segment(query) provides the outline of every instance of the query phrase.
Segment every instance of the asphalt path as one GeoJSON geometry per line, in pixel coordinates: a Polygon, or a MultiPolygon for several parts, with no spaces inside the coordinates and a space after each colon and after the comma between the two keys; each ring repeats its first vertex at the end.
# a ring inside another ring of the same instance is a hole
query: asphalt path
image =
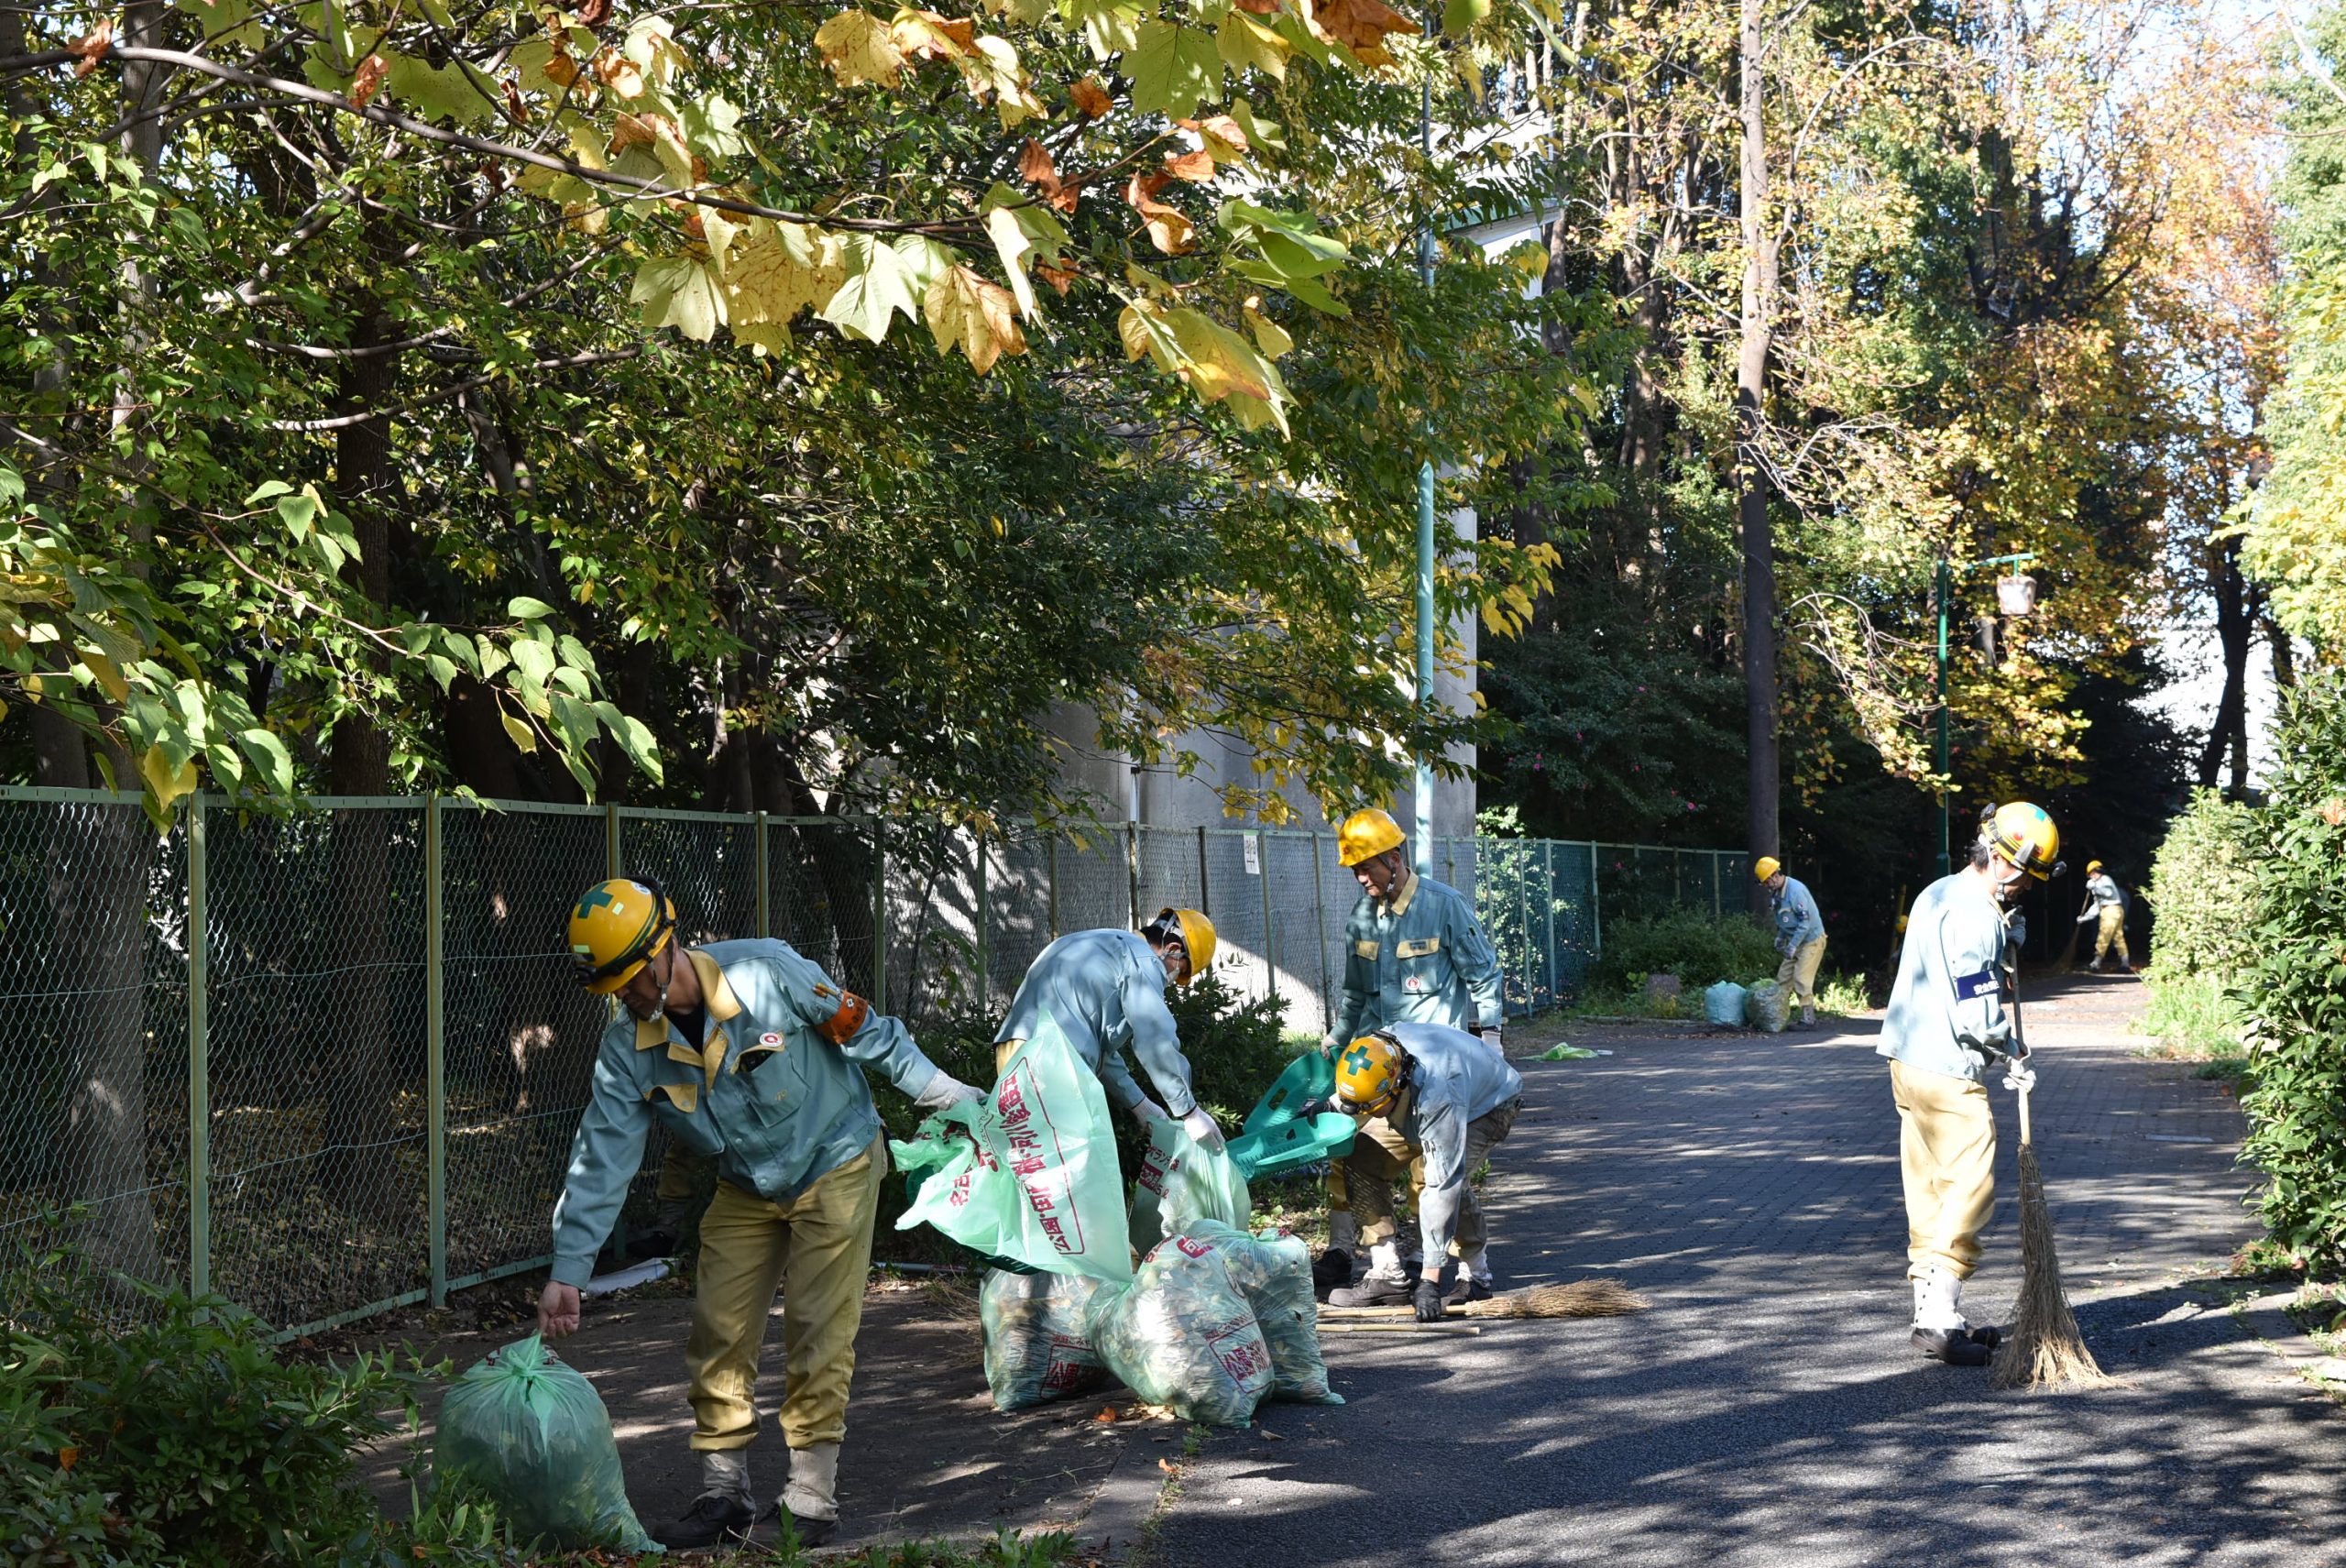
{"type": "MultiPolygon", "coordinates": [[[[1616,1053],[1595,1062],[1525,1063],[1526,1112],[1496,1157],[1488,1196],[1501,1288],[1611,1274],[1652,1298],[1650,1312],[1617,1321],[1492,1324],[1478,1339],[1359,1336],[1326,1341],[1343,1408],[1264,1407],[1257,1427],[1209,1441],[1159,1526],[1151,1554],[1168,1568],[1552,1564],[1835,1567],[1841,1564],[2346,1564],[2346,1414],[2273,1354],[2228,1306],[2242,1288],[2214,1277],[2257,1229],[2242,1204],[2238,1111],[2217,1085],[2136,1054],[2140,986],[2113,978],[2049,986],[2029,1014],[2040,1068],[2034,1121],[2070,1294],[2088,1342],[2119,1383],[2082,1393],[1993,1393],[1982,1372],[1928,1364],[1910,1349],[1894,1114],[1871,1021],[1774,1037],[1584,1029],[1573,1038],[1616,1053]]],[[[1997,1087],[2002,1176],[1985,1261],[1965,1297],[1974,1322],[2006,1319],[2018,1288],[2014,1108],[1997,1087]]]]}

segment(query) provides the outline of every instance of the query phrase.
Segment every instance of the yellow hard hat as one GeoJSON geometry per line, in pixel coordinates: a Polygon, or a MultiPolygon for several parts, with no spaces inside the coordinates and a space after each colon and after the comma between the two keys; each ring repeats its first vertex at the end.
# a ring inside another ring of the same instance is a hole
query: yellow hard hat
{"type": "Polygon", "coordinates": [[[1991,817],[1986,837],[1991,851],[2040,882],[2058,868],[2059,833],[2050,816],[2033,803],[2012,802],[1998,807],[1991,817]]]}
{"type": "Polygon", "coordinates": [[[1340,863],[1348,869],[1401,846],[1406,839],[1401,828],[1388,813],[1379,808],[1367,808],[1352,813],[1342,824],[1338,833],[1340,863]]]}
{"type": "Polygon", "coordinates": [[[2090,875],[2100,871],[2103,866],[2103,862],[2097,859],[2088,861],[2085,869],[2087,874],[2090,875]]]}
{"type": "Polygon", "coordinates": [[[1356,1037],[1337,1058],[1332,1092],[1340,1109],[1351,1113],[1375,1113],[1388,1108],[1398,1095],[1406,1081],[1407,1058],[1391,1036],[1379,1034],[1356,1037]]]}
{"type": "Polygon", "coordinates": [[[1218,945],[1218,937],[1212,922],[1201,910],[1168,907],[1161,909],[1143,933],[1160,944],[1166,940],[1178,941],[1186,954],[1185,970],[1178,982],[1187,985],[1211,966],[1218,945]]]}
{"type": "Polygon", "coordinates": [[[1781,869],[1781,861],[1773,856],[1760,856],[1754,863],[1753,870],[1755,880],[1764,883],[1772,878],[1781,869]]]}
{"type": "Polygon", "coordinates": [[[608,995],[619,991],[673,939],[676,910],[654,880],[610,879],[597,883],[583,894],[570,915],[566,932],[577,980],[588,992],[608,995]]]}

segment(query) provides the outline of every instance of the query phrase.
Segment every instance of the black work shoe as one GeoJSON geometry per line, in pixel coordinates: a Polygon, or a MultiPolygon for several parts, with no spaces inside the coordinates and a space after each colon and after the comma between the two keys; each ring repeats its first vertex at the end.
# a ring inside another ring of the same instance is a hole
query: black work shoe
{"type": "Polygon", "coordinates": [[[750,1505],[735,1497],[720,1494],[706,1494],[696,1498],[680,1519],[651,1532],[663,1546],[682,1550],[706,1549],[729,1541],[746,1541],[756,1517],[750,1505]]]}
{"type": "MultiPolygon", "coordinates": [[[[818,1548],[835,1536],[839,1528],[839,1519],[813,1519],[791,1513],[787,1515],[790,1528],[801,1548],[818,1548]]],[[[779,1522],[784,1512],[778,1499],[763,1517],[765,1520],[779,1522]]]]}
{"type": "Polygon", "coordinates": [[[2000,1329],[1991,1324],[1967,1328],[1966,1333],[1975,1342],[1984,1346],[1992,1354],[1999,1346],[2002,1337],[2000,1329]]]}
{"type": "Polygon", "coordinates": [[[1332,1247],[1326,1250],[1313,1262],[1311,1270],[1315,1293],[1324,1300],[1332,1290],[1347,1286],[1351,1282],[1353,1268],[1353,1255],[1348,1250],[1332,1247]]]}
{"type": "Polygon", "coordinates": [[[1978,1342],[1966,1331],[1957,1331],[1952,1334],[1917,1326],[1911,1331],[1910,1343],[1925,1357],[1957,1366],[1983,1366],[1990,1360],[1990,1348],[1978,1342]]]}
{"type": "Polygon", "coordinates": [[[1443,1299],[1446,1307],[1456,1308],[1463,1307],[1472,1302],[1491,1299],[1494,1293],[1487,1283],[1462,1275],[1451,1288],[1443,1299]]]}
{"type": "Polygon", "coordinates": [[[1330,1305],[1342,1308],[1375,1307],[1410,1304],[1414,1294],[1414,1281],[1399,1277],[1385,1275],[1373,1271],[1364,1277],[1357,1286],[1333,1290],[1328,1299],[1330,1305]]]}

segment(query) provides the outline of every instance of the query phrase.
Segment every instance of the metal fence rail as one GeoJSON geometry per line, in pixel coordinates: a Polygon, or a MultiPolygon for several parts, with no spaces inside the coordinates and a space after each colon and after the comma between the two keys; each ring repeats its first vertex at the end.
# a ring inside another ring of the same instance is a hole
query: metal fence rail
{"type": "MultiPolygon", "coordinates": [[[[435,797],[318,798],[265,815],[195,795],[159,838],[132,796],[0,787],[0,995],[12,1025],[0,1054],[0,1247],[71,1238],[124,1276],[220,1293],[298,1335],[545,1264],[548,1224],[607,1009],[570,983],[562,927],[578,889],[609,873],[658,875],[676,902],[685,941],[775,935],[913,1025],[1003,1009],[1042,947],[1067,931],[1135,925],[1168,904],[1205,908],[1220,930],[1222,977],[1245,996],[1276,998],[1288,1028],[1319,1034],[1332,1020],[1343,971],[1343,928],[1360,894],[1328,833],[1122,824],[1055,833],[1025,825],[981,837],[933,823],[493,803],[435,797]]],[[[1577,989],[1610,921],[1682,908],[1723,916],[1741,907],[1749,859],[1740,852],[1461,837],[1432,845],[1432,874],[1470,894],[1501,958],[1511,1015],[1545,1009],[1577,989]]]]}

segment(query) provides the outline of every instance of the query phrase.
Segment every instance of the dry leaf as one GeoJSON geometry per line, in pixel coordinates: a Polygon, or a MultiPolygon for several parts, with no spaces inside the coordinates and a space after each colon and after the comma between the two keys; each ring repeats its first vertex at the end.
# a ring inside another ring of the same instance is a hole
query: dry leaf
{"type": "Polygon", "coordinates": [[[576,61],[558,45],[543,68],[543,73],[559,87],[568,89],[576,83],[580,74],[576,61]]]}
{"type": "Polygon", "coordinates": [[[111,49],[114,38],[114,20],[110,17],[103,20],[91,34],[68,45],[68,52],[77,59],[75,73],[77,79],[87,76],[111,49]]]}
{"type": "Polygon", "coordinates": [[[525,104],[521,95],[518,82],[510,76],[502,83],[506,109],[510,118],[519,126],[528,124],[525,104]]]}
{"type": "Polygon", "coordinates": [[[1156,193],[1170,181],[1170,175],[1161,172],[1134,176],[1127,187],[1126,202],[1144,216],[1150,237],[1159,250],[1168,255],[1187,254],[1194,246],[1194,225],[1179,211],[1155,199],[1156,193]]]}
{"type": "Polygon", "coordinates": [[[1113,1405],[1106,1405],[1091,1420],[1099,1423],[1113,1423],[1119,1420],[1119,1413],[1113,1405]]]}
{"type": "Polygon", "coordinates": [[[1168,1475],[1178,1474],[1178,1467],[1161,1456],[1157,1462],[1158,1468],[1163,1472],[1168,1475]]]}
{"type": "Polygon", "coordinates": [[[608,20],[612,10],[612,0],[583,0],[576,13],[579,26],[589,28],[599,27],[608,20]]]}
{"type": "Polygon", "coordinates": [[[1072,283],[1079,280],[1080,274],[1075,270],[1046,262],[1037,261],[1033,265],[1036,274],[1053,286],[1061,298],[1066,295],[1072,283]]]}
{"type": "Polygon", "coordinates": [[[599,79],[621,98],[631,100],[643,94],[645,83],[641,70],[636,63],[614,49],[606,47],[594,58],[593,66],[599,79]]]}
{"type": "Polygon", "coordinates": [[[608,149],[614,158],[630,147],[636,145],[657,145],[657,137],[646,121],[633,115],[622,113],[617,116],[608,149]]]}
{"type": "Polygon", "coordinates": [[[1165,160],[1165,170],[1176,178],[1189,182],[1202,183],[1214,179],[1215,166],[1211,154],[1202,149],[1194,149],[1178,154],[1168,154],[1165,160]]]}
{"type": "Polygon", "coordinates": [[[1088,75],[1070,86],[1069,96],[1074,104],[1087,118],[1097,119],[1105,116],[1113,109],[1113,100],[1095,77],[1088,75]]]}
{"type": "Polygon", "coordinates": [[[1235,0],[1238,8],[1252,14],[1261,16],[1273,16],[1277,14],[1280,8],[1277,0],[1235,0]]]}
{"type": "Polygon", "coordinates": [[[904,57],[891,36],[891,29],[862,10],[844,10],[826,21],[814,36],[817,49],[843,88],[868,82],[892,88],[899,82],[904,57]]]}
{"type": "Polygon", "coordinates": [[[346,98],[354,108],[364,108],[378,90],[389,69],[388,61],[379,53],[370,53],[358,64],[346,98]]]}
{"type": "Polygon", "coordinates": [[[1390,33],[1418,33],[1420,24],[1376,0],[1314,0],[1306,18],[1313,33],[1351,49],[1365,63],[1391,63],[1390,58],[1381,48],[1382,38],[1390,33]]]}
{"type": "Polygon", "coordinates": [[[2323,804],[2319,809],[2322,819],[2329,825],[2334,828],[2346,824],[2346,802],[2333,797],[2323,804]]]}
{"type": "Polygon", "coordinates": [[[1024,144],[1018,162],[1019,175],[1041,192],[1047,205],[1064,214],[1072,214],[1077,206],[1080,187],[1066,185],[1058,176],[1049,150],[1037,141],[1029,137],[1024,144]]]}
{"type": "Polygon", "coordinates": [[[79,1446],[68,1446],[60,1449],[58,1453],[58,1463],[60,1470],[70,1472],[78,1462],[80,1452],[79,1446]]]}

